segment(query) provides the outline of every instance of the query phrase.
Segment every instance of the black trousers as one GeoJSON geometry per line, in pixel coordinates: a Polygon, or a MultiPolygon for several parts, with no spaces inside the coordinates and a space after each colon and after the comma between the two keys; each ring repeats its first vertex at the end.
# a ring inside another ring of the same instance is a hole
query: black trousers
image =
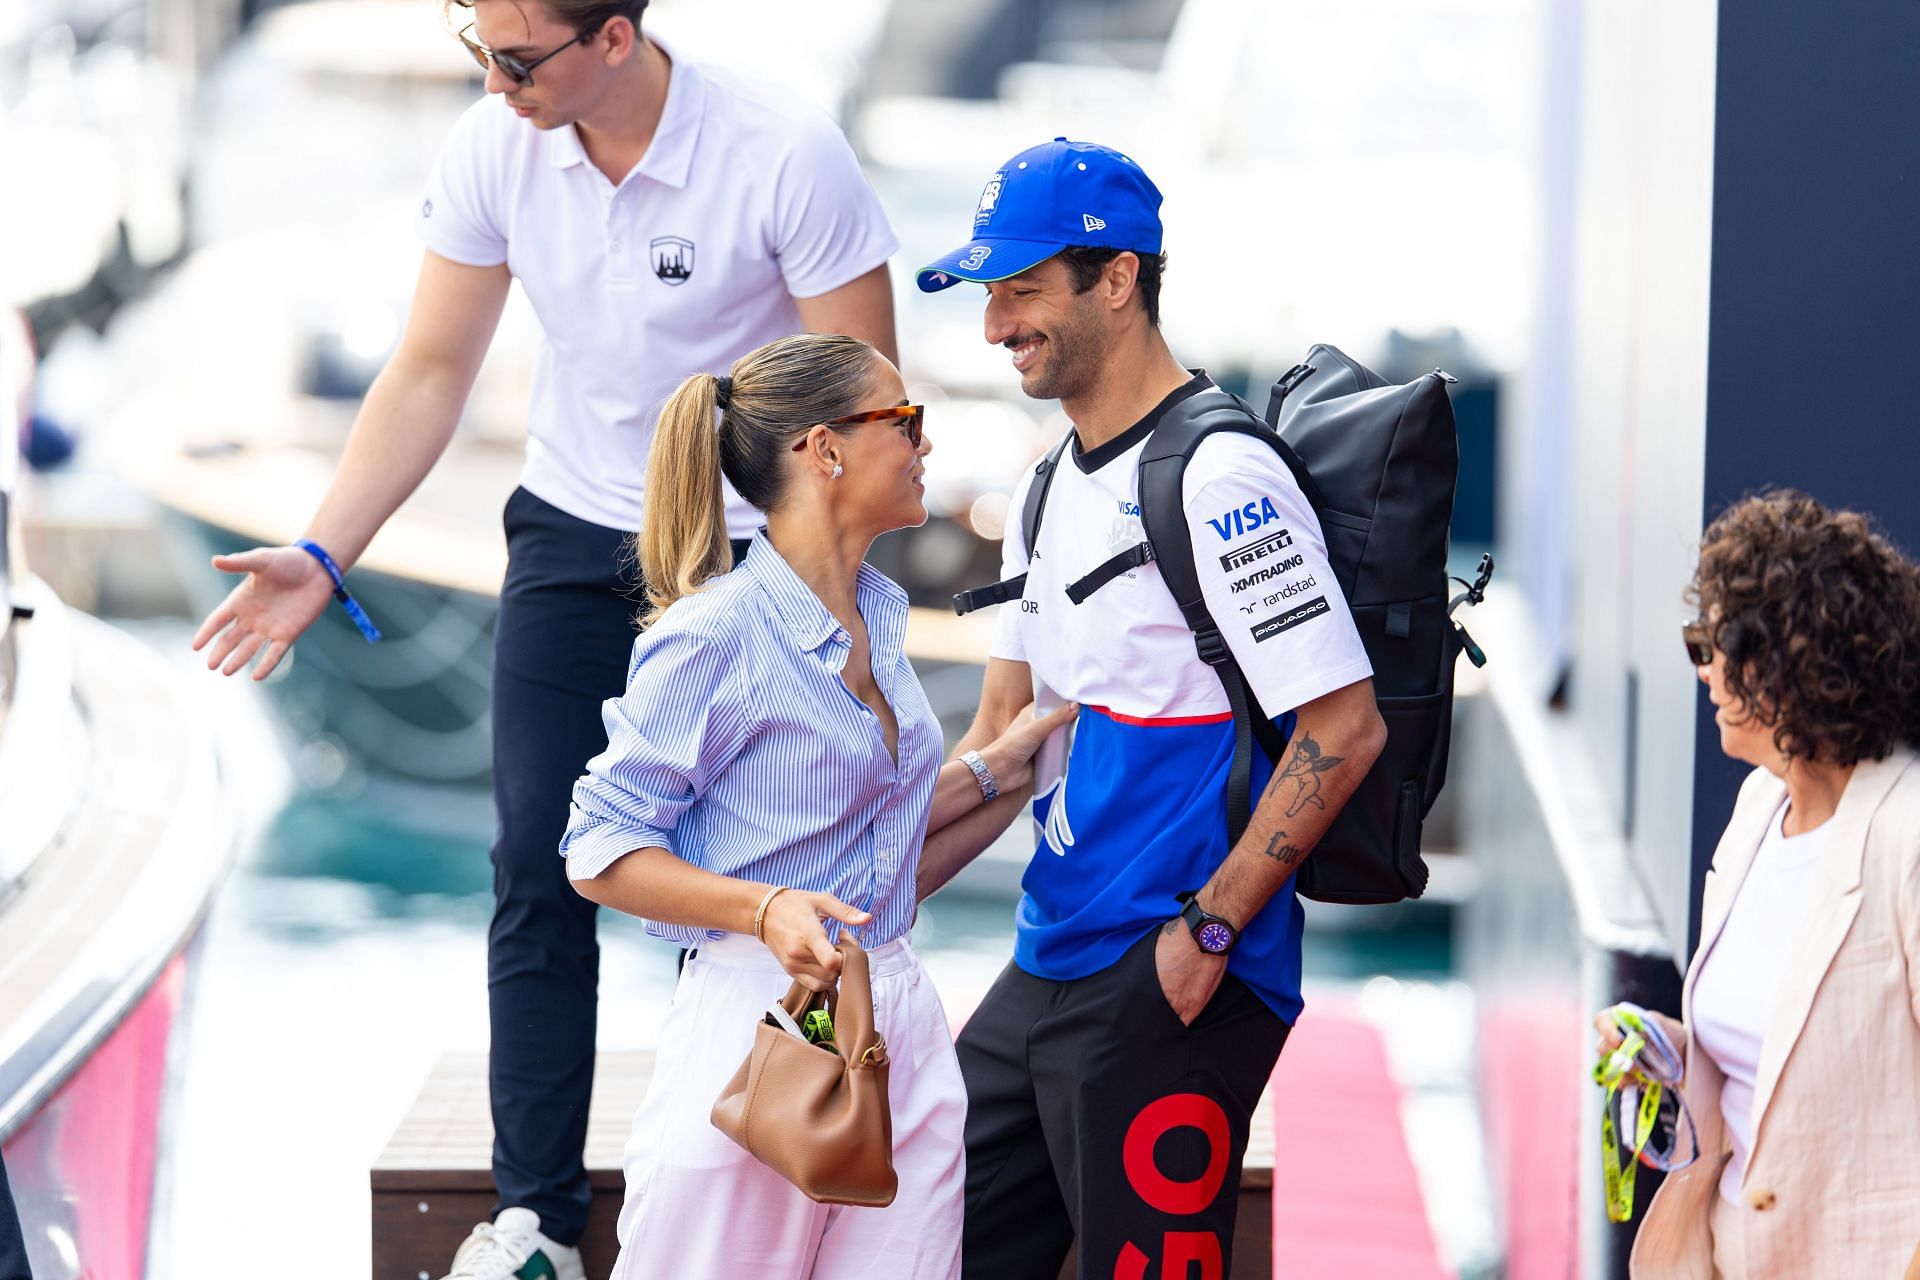
{"type": "Polygon", "coordinates": [[[1054,1280],[1077,1237],[1079,1276],[1089,1278],[1164,1276],[1218,1280],[1227,1274],[1250,1118],[1290,1029],[1250,989],[1230,974],[1192,1027],[1184,1026],[1166,1001],[1154,968],[1155,929],[1105,971],[1071,982],[1046,981],[1009,964],[963,1030],[956,1045],[968,1092],[966,1205],[962,1274],[970,1280],[1054,1280]]]}
{"type": "Polygon", "coordinates": [[[572,890],[559,851],[573,785],[607,742],[601,716],[602,702],[622,692],[643,596],[624,533],[577,519],[521,488],[507,502],[504,517],[509,557],[496,625],[492,693],[493,772],[498,825],[492,856],[496,905],[487,941],[491,1035],[489,1073],[498,1208],[520,1206],[540,1214],[543,1233],[561,1244],[576,1245],[584,1230],[590,1194],[583,1156],[595,1052],[599,948],[595,937],[596,906],[572,890]]]}

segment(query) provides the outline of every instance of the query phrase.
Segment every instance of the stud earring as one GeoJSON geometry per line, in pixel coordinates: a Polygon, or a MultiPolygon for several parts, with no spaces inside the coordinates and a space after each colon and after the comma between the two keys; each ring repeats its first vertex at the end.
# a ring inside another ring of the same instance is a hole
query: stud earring
{"type": "Polygon", "coordinates": [[[840,478],[844,473],[844,465],[836,462],[830,477],[836,479],[840,478]]]}

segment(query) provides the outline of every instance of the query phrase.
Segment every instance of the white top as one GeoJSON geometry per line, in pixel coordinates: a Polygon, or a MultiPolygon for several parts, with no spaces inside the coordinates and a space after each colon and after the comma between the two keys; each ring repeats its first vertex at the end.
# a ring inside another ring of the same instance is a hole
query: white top
{"type": "MultiPolygon", "coordinates": [[[[1227,855],[1226,793],[1234,742],[1231,706],[1218,677],[1199,657],[1194,640],[1155,562],[1112,579],[1076,606],[1065,587],[1144,538],[1137,488],[1138,463],[1151,431],[1170,406],[1210,384],[1201,375],[1175,391],[1141,422],[1097,449],[1064,453],[1052,479],[1033,556],[1019,524],[1033,470],[1015,491],[1003,552],[1003,576],[1027,575],[1022,600],[1003,606],[994,656],[1027,662],[1041,686],[1082,705],[1063,774],[1040,784],[1033,811],[1042,831],[1016,913],[1015,961],[1028,974],[1067,981],[1107,968],[1138,938],[1173,914],[1177,894],[1202,886],[1227,855]]],[[[1328,563],[1320,524],[1286,465],[1272,448],[1250,437],[1221,433],[1200,443],[1183,473],[1183,506],[1204,601],[1265,712],[1292,733],[1288,714],[1302,705],[1371,675],[1368,657],[1328,563]]],[[[1303,913],[1288,886],[1243,927],[1228,967],[1289,1025],[1299,1015],[1303,913]]],[[[1289,748],[1288,773],[1276,791],[1289,818],[1326,806],[1320,774],[1338,763],[1303,736],[1289,748]]],[[[1256,752],[1251,781],[1255,797],[1264,793],[1272,767],[1256,752]]]]}
{"type": "MultiPolygon", "coordinates": [[[[689,61],[649,35],[673,63],[662,118],[643,159],[616,185],[589,161],[574,127],[540,131],[494,94],[472,106],[455,126],[429,181],[418,224],[427,249],[460,264],[507,265],[522,285],[545,332],[532,386],[523,487],[580,519],[623,531],[640,528],[646,463],[661,404],[688,374],[725,371],[736,357],[801,327],[793,299],[829,293],[886,262],[898,244],[846,140],[832,120],[802,98],[689,61]]],[[[762,519],[728,487],[730,535],[749,538],[762,519]]]]}
{"type": "Polygon", "coordinates": [[[1725,924],[1701,965],[1692,998],[1690,1034],[1726,1077],[1719,1103],[1733,1152],[1719,1183],[1722,1197],[1736,1204],[1754,1138],[1752,1103],[1764,1036],[1813,888],[1826,839],[1827,824],[1791,838],[1782,832],[1787,806],[1781,805],[1732,904],[1725,924]]]}
{"type": "MultiPolygon", "coordinates": [[[[1144,538],[1136,488],[1139,459],[1151,429],[1166,406],[1208,384],[1197,377],[1129,432],[1086,454],[1070,446],[1054,474],[1040,526],[1043,555],[1029,560],[1020,518],[1035,471],[1030,467],[1013,493],[1003,549],[1003,576],[1028,573],[1023,601],[1002,606],[993,656],[1029,663],[1037,680],[1062,697],[1132,719],[1159,720],[1228,715],[1231,709],[1219,679],[1197,654],[1191,633],[1155,564],[1129,571],[1075,607],[1065,596],[1065,587],[1144,538]]],[[[1262,707],[1273,717],[1372,675],[1371,667],[1345,599],[1330,570],[1319,520],[1284,462],[1272,448],[1240,434],[1220,433],[1201,442],[1184,472],[1183,496],[1203,598],[1262,707]]]]}

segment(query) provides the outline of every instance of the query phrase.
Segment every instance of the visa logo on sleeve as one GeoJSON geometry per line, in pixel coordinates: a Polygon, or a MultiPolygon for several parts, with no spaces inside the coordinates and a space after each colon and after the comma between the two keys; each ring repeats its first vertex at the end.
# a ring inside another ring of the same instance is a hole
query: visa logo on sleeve
{"type": "Polygon", "coordinates": [[[1249,502],[1239,508],[1230,510],[1219,518],[1209,520],[1209,524],[1223,541],[1255,531],[1270,521],[1278,520],[1280,517],[1270,498],[1263,497],[1257,502],[1249,502]]]}

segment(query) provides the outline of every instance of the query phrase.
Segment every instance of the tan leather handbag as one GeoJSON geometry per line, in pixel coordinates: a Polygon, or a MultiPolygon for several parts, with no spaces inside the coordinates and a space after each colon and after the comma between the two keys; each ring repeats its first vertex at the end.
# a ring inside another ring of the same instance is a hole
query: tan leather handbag
{"type": "Polygon", "coordinates": [[[886,1045],[876,1030],[867,953],[849,936],[838,944],[843,961],[838,990],[816,993],[795,982],[780,1004],[796,1023],[802,1023],[810,1010],[825,1007],[833,1018],[835,1041],[813,1044],[783,1028],[771,1012],[761,1020],[751,1052],[714,1103],[711,1123],[817,1202],[872,1207],[890,1205],[897,1192],[897,1176],[893,1167],[886,1045]]]}

